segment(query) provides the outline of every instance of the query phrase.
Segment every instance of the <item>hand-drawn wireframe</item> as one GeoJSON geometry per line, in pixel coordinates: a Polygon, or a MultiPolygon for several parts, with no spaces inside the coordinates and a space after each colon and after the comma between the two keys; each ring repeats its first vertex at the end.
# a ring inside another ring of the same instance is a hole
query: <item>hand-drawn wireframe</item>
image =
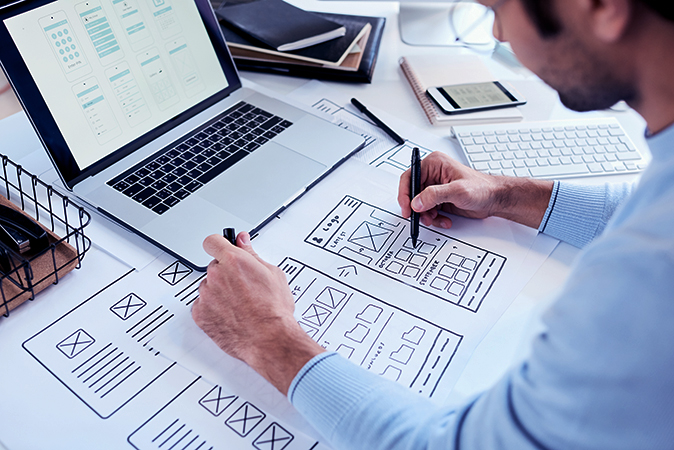
{"type": "Polygon", "coordinates": [[[187,371],[166,358],[158,358],[159,352],[152,347],[151,340],[154,335],[173,319],[177,311],[192,302],[202,274],[195,274],[176,261],[167,267],[166,258],[159,258],[146,269],[160,275],[154,279],[133,269],[23,343],[23,347],[44,367],[100,417],[108,418],[153,383],[162,382],[161,377],[170,372],[187,371]],[[143,285],[143,291],[127,292],[127,282],[137,288],[143,285]],[[171,296],[176,302],[163,303],[157,300],[162,297],[171,296]]]}
{"type": "Polygon", "coordinates": [[[405,365],[409,362],[412,357],[414,353],[414,348],[413,348],[406,344],[402,344],[399,349],[395,351],[390,354],[390,359],[393,361],[398,362],[405,365]]]}
{"type": "Polygon", "coordinates": [[[398,381],[400,378],[402,374],[402,370],[399,368],[392,365],[388,365],[385,369],[380,375],[387,379],[394,381],[398,381]]]}
{"type": "Polygon", "coordinates": [[[254,447],[259,450],[283,450],[291,443],[294,438],[294,436],[280,425],[274,422],[267,427],[263,432],[253,443],[254,447]]]}
{"type": "Polygon", "coordinates": [[[338,348],[337,346],[336,352],[348,359],[350,359],[353,354],[355,350],[353,347],[348,346],[344,344],[340,344],[338,348]]]}
{"type": "MultiPolygon", "coordinates": [[[[354,288],[303,263],[291,258],[285,258],[278,266],[285,272],[296,303],[296,314],[300,315],[311,308],[327,287],[345,293],[345,298],[331,310],[331,317],[320,326],[312,327],[310,336],[326,349],[337,352],[355,363],[407,386],[425,396],[432,397],[446,370],[453,358],[463,337],[354,288]]],[[[300,325],[306,330],[303,317],[298,317],[300,325]]]]}
{"type": "Polygon", "coordinates": [[[382,130],[362,117],[357,115],[328,99],[323,98],[311,106],[322,112],[333,116],[336,125],[356,133],[365,139],[364,147],[355,157],[376,167],[381,168],[393,173],[399,174],[410,168],[412,148],[416,147],[420,149],[420,155],[422,159],[432,152],[431,150],[413,142],[406,141],[402,146],[396,143],[382,130]]]}
{"type": "Polygon", "coordinates": [[[221,411],[217,415],[203,405],[203,400],[217,397],[220,387],[211,385],[200,377],[193,381],[137,429],[130,434],[127,440],[136,450],[162,450],[166,449],[205,450],[219,448],[229,448],[233,449],[254,448],[261,450],[310,450],[316,446],[317,442],[304,434],[296,432],[244,399],[238,397],[232,401],[228,400],[221,404],[221,411]],[[227,420],[221,418],[229,413],[227,420]]]}
{"type": "Polygon", "coordinates": [[[263,421],[266,415],[251,403],[247,402],[242,405],[226,420],[225,424],[242,437],[246,437],[253,429],[263,421]]]}
{"type": "Polygon", "coordinates": [[[110,310],[122,320],[126,320],[142,309],[147,303],[135,294],[131,293],[123,298],[112,306],[111,305],[110,310]]]}
{"type": "Polygon", "coordinates": [[[370,328],[358,322],[351,330],[344,333],[344,337],[354,342],[358,343],[362,343],[370,332],[370,328]]]}
{"type": "Polygon", "coordinates": [[[62,341],[58,343],[56,347],[68,358],[71,359],[75,357],[92,345],[95,341],[86,331],[79,329],[73,333],[62,341]]]}
{"type": "Polygon", "coordinates": [[[425,334],[425,330],[416,326],[415,326],[409,331],[403,333],[402,338],[403,340],[413,344],[418,345],[425,334]]]}
{"type": "Polygon", "coordinates": [[[505,257],[420,225],[419,240],[415,249],[410,241],[409,220],[347,195],[318,225],[304,241],[366,267],[395,280],[476,313],[506,263],[505,257]]]}
{"type": "Polygon", "coordinates": [[[215,386],[199,400],[199,404],[212,414],[217,417],[236,401],[238,397],[237,395],[224,391],[221,386],[215,386]]]}
{"type": "Polygon", "coordinates": [[[193,270],[183,264],[179,261],[175,261],[175,262],[160,272],[158,276],[172,286],[174,286],[184,279],[186,277],[191,274],[193,270]]]}

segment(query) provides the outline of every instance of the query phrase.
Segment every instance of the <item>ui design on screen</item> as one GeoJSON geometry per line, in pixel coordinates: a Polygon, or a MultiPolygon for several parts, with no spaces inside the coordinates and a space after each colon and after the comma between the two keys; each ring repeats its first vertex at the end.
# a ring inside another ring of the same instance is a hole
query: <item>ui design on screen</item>
{"type": "Polygon", "coordinates": [[[189,0],[59,0],[7,20],[5,24],[54,118],[80,169],[84,169],[182,112],[227,87],[227,81],[195,4],[189,0]]]}

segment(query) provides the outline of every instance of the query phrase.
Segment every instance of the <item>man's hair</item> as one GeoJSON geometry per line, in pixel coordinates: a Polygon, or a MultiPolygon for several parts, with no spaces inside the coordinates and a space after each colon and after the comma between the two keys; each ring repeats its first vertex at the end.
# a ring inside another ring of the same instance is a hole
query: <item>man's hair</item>
{"type": "MultiPolygon", "coordinates": [[[[537,28],[542,37],[552,37],[558,34],[562,28],[556,13],[552,0],[521,0],[527,12],[537,28]]],[[[667,20],[674,21],[674,8],[671,1],[663,0],[633,0],[637,3],[640,3],[660,15],[667,20]]]]}

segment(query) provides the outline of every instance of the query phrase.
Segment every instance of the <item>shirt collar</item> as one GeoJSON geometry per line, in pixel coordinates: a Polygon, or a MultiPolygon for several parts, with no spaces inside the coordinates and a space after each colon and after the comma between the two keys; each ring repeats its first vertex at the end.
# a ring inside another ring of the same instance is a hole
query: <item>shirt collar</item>
{"type": "Polygon", "coordinates": [[[652,136],[647,129],[646,134],[647,142],[649,146],[653,159],[661,159],[674,156],[674,125],[670,125],[669,127],[652,136]]]}

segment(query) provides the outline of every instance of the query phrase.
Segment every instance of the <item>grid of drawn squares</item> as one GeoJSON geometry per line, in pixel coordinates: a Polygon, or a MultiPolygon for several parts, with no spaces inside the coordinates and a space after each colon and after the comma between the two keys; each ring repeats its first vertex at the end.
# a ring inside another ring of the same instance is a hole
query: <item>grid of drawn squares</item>
{"type": "Polygon", "coordinates": [[[477,262],[456,253],[451,253],[446,261],[448,264],[443,265],[439,271],[437,276],[431,281],[430,286],[435,289],[445,291],[457,297],[461,295],[465,288],[465,284],[471,279],[471,273],[477,266],[477,262]]]}
{"type": "Polygon", "coordinates": [[[436,249],[436,245],[424,242],[418,241],[416,249],[413,247],[411,239],[409,237],[403,246],[394,257],[394,261],[390,262],[386,269],[388,271],[395,274],[401,274],[408,277],[415,278],[417,277],[421,269],[425,264],[428,258],[436,249]]]}

